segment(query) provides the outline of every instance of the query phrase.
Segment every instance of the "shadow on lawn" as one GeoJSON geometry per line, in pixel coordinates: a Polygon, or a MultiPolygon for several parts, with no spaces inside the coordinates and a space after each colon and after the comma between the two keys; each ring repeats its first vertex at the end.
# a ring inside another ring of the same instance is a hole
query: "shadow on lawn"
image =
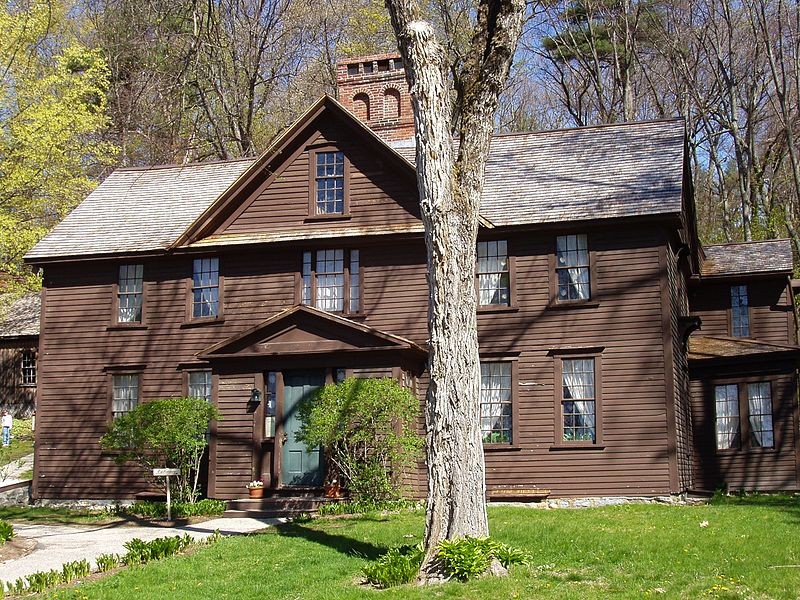
{"type": "Polygon", "coordinates": [[[302,525],[298,523],[275,524],[275,530],[279,535],[287,537],[299,537],[318,544],[326,546],[343,554],[365,558],[369,560],[374,560],[386,553],[390,549],[385,546],[380,546],[367,542],[358,540],[342,535],[337,535],[302,525]]]}
{"type": "Polygon", "coordinates": [[[772,508],[787,513],[797,521],[800,521],[800,494],[783,492],[771,493],[747,492],[735,492],[730,494],[725,494],[719,493],[715,494],[710,503],[713,506],[755,506],[772,508]]]}

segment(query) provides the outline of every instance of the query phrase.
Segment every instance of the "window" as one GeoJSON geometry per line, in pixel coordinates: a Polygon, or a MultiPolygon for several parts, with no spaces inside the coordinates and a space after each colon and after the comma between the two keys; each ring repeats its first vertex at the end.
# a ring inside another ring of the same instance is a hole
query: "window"
{"type": "Polygon", "coordinates": [[[556,240],[556,274],[557,284],[556,295],[557,301],[590,300],[590,265],[586,234],[579,235],[572,235],[558,236],[556,240]]]}
{"type": "Polygon", "coordinates": [[[563,358],[562,363],[562,387],[561,402],[562,424],[562,441],[596,441],[596,401],[595,378],[595,360],[591,358],[563,358]]]}
{"type": "Polygon", "coordinates": [[[36,359],[36,355],[34,351],[28,350],[22,352],[21,359],[21,379],[22,385],[27,386],[36,385],[37,372],[36,359]]]}
{"type": "Polygon", "coordinates": [[[119,269],[119,275],[117,291],[118,310],[117,311],[117,321],[120,323],[140,323],[142,319],[143,277],[143,265],[139,264],[137,265],[121,265],[119,269]]]}
{"type": "Polygon", "coordinates": [[[749,320],[749,306],[747,286],[743,285],[731,286],[731,335],[735,337],[749,337],[750,333],[749,320]]]}
{"type": "Polygon", "coordinates": [[[194,259],[193,265],[192,308],[192,318],[219,317],[219,258],[194,259]]]}
{"type": "Polygon", "coordinates": [[[361,309],[360,255],[358,250],[327,249],[314,252],[308,251],[303,253],[301,303],[331,312],[358,313],[361,309]]]}
{"type": "Polygon", "coordinates": [[[345,161],[343,151],[318,151],[314,153],[315,167],[315,206],[313,214],[318,215],[340,215],[345,213],[345,161]]]}
{"type": "Polygon", "coordinates": [[[508,362],[481,362],[480,406],[482,439],[484,443],[512,443],[512,364],[508,362]]]}
{"type": "Polygon", "coordinates": [[[718,449],[727,449],[739,447],[740,442],[740,426],[739,409],[738,386],[734,384],[715,386],[716,430],[716,441],[718,449]]]}
{"type": "Polygon", "coordinates": [[[774,435],[772,417],[772,410],[771,387],[769,382],[748,383],[747,390],[750,432],[750,447],[774,447],[774,435]]]}
{"type": "Polygon", "coordinates": [[[140,378],[138,374],[121,374],[113,376],[112,399],[112,418],[115,419],[128,413],[139,403],[139,390],[140,378]]]}
{"type": "Polygon", "coordinates": [[[775,446],[774,437],[771,382],[761,382],[715,385],[714,390],[715,405],[716,447],[720,450],[738,449],[743,445],[743,441],[747,439],[750,448],[771,448],[775,446]]]}
{"type": "Polygon", "coordinates": [[[510,306],[510,282],[509,263],[507,251],[507,242],[503,240],[477,242],[477,271],[479,306],[488,306],[493,305],[510,306]]]}
{"type": "Polygon", "coordinates": [[[194,398],[201,398],[210,403],[212,400],[212,373],[208,370],[202,371],[191,371],[187,373],[188,377],[187,396],[194,398]]]}
{"type": "Polygon", "coordinates": [[[277,389],[277,372],[268,372],[266,378],[266,386],[265,421],[264,437],[275,438],[276,419],[277,409],[276,411],[277,389]]]}

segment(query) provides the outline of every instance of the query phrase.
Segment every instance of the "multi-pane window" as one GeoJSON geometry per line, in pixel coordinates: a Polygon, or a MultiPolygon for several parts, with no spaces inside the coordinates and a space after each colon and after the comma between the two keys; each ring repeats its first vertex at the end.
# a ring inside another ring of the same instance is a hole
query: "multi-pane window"
{"type": "Polygon", "coordinates": [[[193,318],[214,317],[219,316],[219,258],[214,258],[194,259],[193,264],[192,311],[193,318]]]}
{"type": "Polygon", "coordinates": [[[361,309],[360,255],[358,250],[328,249],[314,252],[303,252],[301,303],[314,306],[324,311],[354,313],[361,309]]]}
{"type": "Polygon", "coordinates": [[[568,359],[564,358],[562,362],[562,393],[561,399],[563,431],[563,441],[596,441],[596,401],[595,378],[595,362],[593,358],[584,358],[568,359]]]}
{"type": "Polygon", "coordinates": [[[746,285],[736,285],[731,287],[731,332],[733,337],[749,337],[750,333],[749,318],[749,308],[748,291],[746,285]]]}
{"type": "Polygon", "coordinates": [[[510,362],[482,362],[480,366],[481,372],[480,399],[481,429],[483,443],[512,443],[512,370],[510,362]]]}
{"type": "Polygon", "coordinates": [[[759,382],[757,383],[748,383],[747,388],[750,432],[750,447],[774,447],[774,438],[771,391],[771,386],[769,382],[759,382]]]}
{"type": "Polygon", "coordinates": [[[556,255],[557,301],[582,300],[590,300],[590,266],[586,234],[574,235],[557,236],[556,243],[557,250],[556,255]]]}
{"type": "Polygon", "coordinates": [[[265,437],[275,437],[276,419],[277,377],[277,372],[268,372],[266,376],[266,400],[264,413],[265,417],[265,437]]]}
{"type": "Polygon", "coordinates": [[[339,214],[344,214],[344,201],[345,195],[344,184],[345,180],[344,173],[345,162],[343,153],[339,151],[315,152],[316,161],[315,184],[315,196],[316,215],[339,214]]]}
{"type": "Polygon", "coordinates": [[[192,371],[188,372],[188,396],[194,398],[201,398],[210,403],[212,399],[212,373],[208,370],[202,371],[192,371]]]}
{"type": "Polygon", "coordinates": [[[715,386],[716,432],[716,443],[718,449],[726,449],[735,448],[740,445],[740,423],[739,408],[738,385],[733,384],[715,386]]]}
{"type": "Polygon", "coordinates": [[[485,241],[477,243],[477,270],[479,297],[479,305],[483,306],[492,305],[501,305],[508,306],[510,302],[510,285],[509,264],[507,252],[507,243],[504,239],[495,241],[485,241]]]}
{"type": "Polygon", "coordinates": [[[112,404],[112,417],[115,419],[126,414],[135,408],[139,401],[139,396],[140,378],[138,374],[113,375],[112,404]]]}
{"type": "Polygon", "coordinates": [[[119,269],[118,289],[117,293],[118,299],[118,311],[117,320],[121,323],[136,323],[142,321],[143,276],[143,265],[139,264],[133,265],[121,265],[119,269]]]}
{"type": "Polygon", "coordinates": [[[36,355],[34,351],[23,351],[21,358],[21,379],[22,385],[35,385],[36,383],[37,374],[36,355]]]}
{"type": "Polygon", "coordinates": [[[772,405],[771,383],[767,382],[716,385],[714,389],[715,401],[716,445],[719,450],[738,449],[748,442],[750,448],[771,448],[775,446],[772,405]]]}

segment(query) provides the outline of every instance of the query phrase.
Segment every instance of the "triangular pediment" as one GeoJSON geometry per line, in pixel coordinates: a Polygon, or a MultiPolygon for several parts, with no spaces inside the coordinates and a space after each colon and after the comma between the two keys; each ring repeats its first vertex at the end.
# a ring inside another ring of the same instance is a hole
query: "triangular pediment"
{"type": "Polygon", "coordinates": [[[282,312],[254,327],[221,342],[201,352],[198,356],[206,359],[228,357],[277,356],[348,352],[364,352],[380,350],[410,351],[421,356],[425,354],[424,349],[404,338],[383,332],[348,319],[307,306],[298,306],[282,312]]]}
{"type": "Polygon", "coordinates": [[[283,134],[183,234],[173,246],[242,244],[276,241],[330,237],[331,230],[335,230],[338,237],[379,233],[381,228],[422,231],[415,171],[413,166],[347,110],[330,97],[325,96],[283,134]],[[318,218],[313,204],[315,152],[341,151],[346,161],[346,211],[332,219],[318,218]]]}

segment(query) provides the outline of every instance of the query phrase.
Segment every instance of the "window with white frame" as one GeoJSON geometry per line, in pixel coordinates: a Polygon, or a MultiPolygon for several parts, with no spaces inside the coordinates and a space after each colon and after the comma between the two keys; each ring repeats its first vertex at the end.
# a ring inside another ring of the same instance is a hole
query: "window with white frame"
{"type": "Polygon", "coordinates": [[[480,366],[481,372],[480,399],[481,429],[483,443],[512,443],[512,362],[481,362],[480,366]]]}
{"type": "Polygon", "coordinates": [[[115,419],[128,413],[138,405],[140,392],[140,374],[120,374],[113,376],[112,389],[112,417],[115,419]]]}
{"type": "Polygon", "coordinates": [[[313,252],[307,251],[303,253],[301,303],[330,312],[357,313],[361,308],[360,254],[358,250],[334,249],[326,249],[313,252]]]}
{"type": "Polygon", "coordinates": [[[747,392],[750,433],[750,447],[774,448],[774,436],[772,406],[771,387],[769,382],[747,383],[747,392]]]}
{"type": "Polygon", "coordinates": [[[189,371],[187,375],[187,388],[188,396],[194,398],[201,398],[210,403],[212,400],[212,374],[210,370],[203,370],[201,371],[189,371]]]}
{"type": "Polygon", "coordinates": [[[731,287],[730,293],[731,297],[731,335],[735,337],[749,337],[750,333],[749,308],[748,289],[746,285],[736,285],[731,287]]]}
{"type": "Polygon", "coordinates": [[[211,258],[193,259],[192,318],[218,317],[219,313],[219,258],[211,258]]]}
{"type": "Polygon", "coordinates": [[[480,306],[489,306],[493,305],[506,306],[510,305],[510,277],[507,244],[506,240],[493,240],[477,242],[477,261],[478,297],[480,306]]]}
{"type": "Polygon", "coordinates": [[[37,377],[37,370],[36,355],[34,351],[30,350],[22,351],[21,360],[21,381],[23,386],[31,386],[36,385],[37,377]]]}
{"type": "Polygon", "coordinates": [[[556,272],[557,284],[556,295],[557,301],[589,300],[591,295],[590,286],[590,264],[586,234],[571,235],[557,236],[556,241],[556,272]]]}
{"type": "Polygon", "coordinates": [[[119,273],[117,293],[118,307],[117,319],[119,323],[137,323],[142,321],[143,279],[143,265],[139,264],[121,265],[119,269],[119,273]]]}
{"type": "Polygon", "coordinates": [[[330,215],[343,214],[345,206],[345,161],[343,151],[319,151],[315,154],[315,215],[330,215]]]}
{"type": "Polygon", "coordinates": [[[729,449],[738,447],[740,443],[739,393],[737,384],[715,385],[715,414],[716,444],[718,449],[729,449]]]}
{"type": "Polygon", "coordinates": [[[587,441],[594,442],[596,438],[596,405],[595,362],[594,358],[563,358],[562,363],[561,401],[562,423],[562,440],[567,442],[580,441],[587,441]]]}

